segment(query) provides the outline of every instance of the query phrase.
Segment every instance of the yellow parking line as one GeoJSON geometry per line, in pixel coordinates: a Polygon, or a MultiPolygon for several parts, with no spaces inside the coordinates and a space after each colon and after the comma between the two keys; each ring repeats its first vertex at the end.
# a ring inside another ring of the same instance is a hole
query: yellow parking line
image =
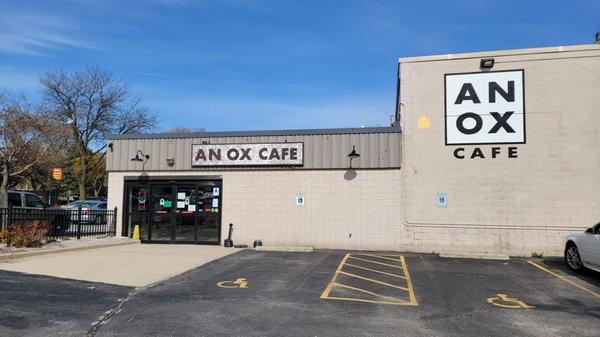
{"type": "Polygon", "coordinates": [[[397,258],[388,257],[383,255],[378,255],[363,253],[356,253],[353,255],[367,256],[384,259],[391,260],[396,262],[398,261],[397,258]]]}
{"type": "Polygon", "coordinates": [[[539,269],[559,278],[560,279],[574,286],[579,289],[584,291],[598,298],[600,298],[600,294],[595,292],[580,285],[555,272],[548,269],[544,267],[533,261],[528,261],[528,263],[534,266],[539,269]]]}
{"type": "Polygon", "coordinates": [[[366,259],[356,257],[352,256],[349,256],[349,258],[362,261],[369,262],[376,264],[383,265],[391,267],[398,268],[402,269],[403,267],[401,266],[393,265],[385,263],[374,261],[366,259]]]}
{"type": "Polygon", "coordinates": [[[416,297],[415,296],[411,278],[408,270],[404,256],[400,256],[400,261],[403,267],[403,270],[405,274],[407,282],[407,286],[409,294],[409,303],[414,303],[414,305],[417,305],[416,297]]]}
{"type": "Polygon", "coordinates": [[[349,273],[342,271],[340,271],[340,274],[346,275],[352,277],[353,277],[371,282],[387,286],[399,289],[406,291],[408,291],[408,288],[403,287],[395,285],[380,281],[365,277],[349,273]]]}
{"type": "Polygon", "coordinates": [[[364,267],[356,265],[349,263],[346,262],[345,265],[348,266],[356,268],[382,274],[390,276],[399,278],[406,279],[406,277],[401,275],[386,272],[374,269],[364,267]]]}
{"type": "Polygon", "coordinates": [[[327,297],[327,299],[358,302],[363,302],[376,304],[380,304],[401,305],[408,305],[412,306],[417,305],[417,304],[405,302],[385,301],[377,301],[364,299],[354,298],[333,297],[327,297]]]}

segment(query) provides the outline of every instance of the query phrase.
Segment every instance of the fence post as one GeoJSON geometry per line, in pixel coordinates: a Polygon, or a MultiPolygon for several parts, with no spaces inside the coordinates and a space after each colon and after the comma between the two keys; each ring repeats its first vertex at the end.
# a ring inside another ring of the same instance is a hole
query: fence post
{"type": "Polygon", "coordinates": [[[77,220],[78,218],[77,233],[77,239],[80,239],[81,237],[81,232],[82,214],[82,207],[81,203],[78,207],[78,215],[77,220]]]}
{"type": "Polygon", "coordinates": [[[13,207],[10,203],[8,206],[7,213],[7,220],[4,228],[2,229],[7,229],[11,226],[12,222],[13,214],[13,207]]]}
{"type": "Polygon", "coordinates": [[[114,210],[114,212],[112,220],[111,231],[114,237],[115,235],[116,237],[116,225],[117,211],[117,207],[115,207],[114,210]]]}

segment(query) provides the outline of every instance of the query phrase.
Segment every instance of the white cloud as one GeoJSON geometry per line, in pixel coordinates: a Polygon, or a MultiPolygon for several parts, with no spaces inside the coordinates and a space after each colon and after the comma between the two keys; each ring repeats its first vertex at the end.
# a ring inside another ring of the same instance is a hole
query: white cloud
{"type": "Polygon", "coordinates": [[[57,16],[3,12],[0,15],[0,52],[7,53],[41,55],[47,55],[49,50],[59,48],[74,48],[99,49],[98,45],[79,37],[79,27],[73,24],[73,20],[57,16]]]}

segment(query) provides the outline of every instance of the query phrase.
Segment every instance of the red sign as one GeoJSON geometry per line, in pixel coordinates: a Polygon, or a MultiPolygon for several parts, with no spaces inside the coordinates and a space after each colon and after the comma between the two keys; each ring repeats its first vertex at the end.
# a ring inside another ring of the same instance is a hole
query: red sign
{"type": "Polygon", "coordinates": [[[53,180],[54,179],[58,181],[62,180],[62,176],[63,172],[62,168],[58,167],[54,167],[52,171],[53,180]]]}

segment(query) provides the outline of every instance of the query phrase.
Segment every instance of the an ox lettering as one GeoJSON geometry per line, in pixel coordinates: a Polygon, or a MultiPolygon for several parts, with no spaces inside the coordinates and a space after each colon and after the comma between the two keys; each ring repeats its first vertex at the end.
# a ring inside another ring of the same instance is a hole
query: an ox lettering
{"type": "Polygon", "coordinates": [[[241,152],[240,160],[246,160],[244,159],[251,160],[249,153],[251,150],[251,148],[243,148],[242,147],[241,152]]]}
{"type": "Polygon", "coordinates": [[[502,128],[508,133],[515,133],[515,130],[509,125],[508,120],[510,117],[514,112],[515,111],[508,111],[503,115],[501,115],[497,112],[490,112],[490,113],[494,118],[496,120],[496,124],[490,129],[489,133],[495,133],[499,131],[501,127],[502,128]]]}

